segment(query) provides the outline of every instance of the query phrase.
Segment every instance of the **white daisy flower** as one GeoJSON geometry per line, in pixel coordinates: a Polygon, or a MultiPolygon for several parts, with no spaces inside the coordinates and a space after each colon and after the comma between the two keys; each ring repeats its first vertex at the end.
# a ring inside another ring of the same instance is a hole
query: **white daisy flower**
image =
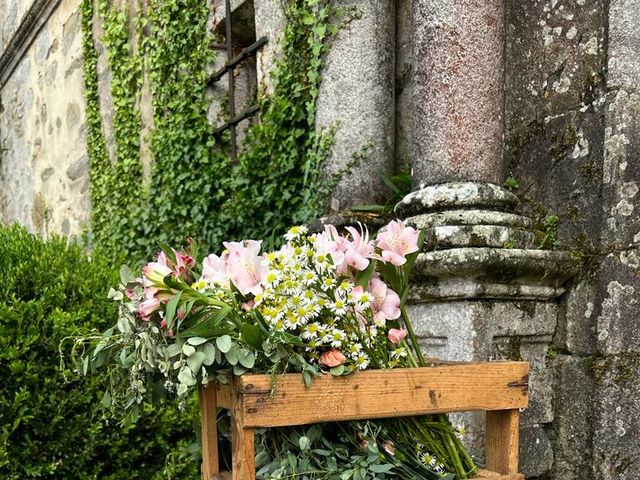
{"type": "Polygon", "coordinates": [[[405,347],[398,347],[390,352],[392,358],[398,359],[407,356],[407,352],[405,347]]]}
{"type": "Polygon", "coordinates": [[[304,329],[301,335],[302,339],[307,340],[312,340],[317,338],[321,330],[320,326],[318,322],[314,322],[307,325],[304,329]]]}
{"type": "Polygon", "coordinates": [[[360,353],[356,359],[355,358],[355,363],[358,370],[362,370],[366,369],[369,365],[370,361],[370,358],[364,353],[360,353]]]}
{"type": "Polygon", "coordinates": [[[301,225],[299,226],[295,226],[290,228],[288,232],[285,235],[285,239],[288,241],[292,241],[292,240],[300,238],[308,232],[308,228],[305,226],[301,225]]]}

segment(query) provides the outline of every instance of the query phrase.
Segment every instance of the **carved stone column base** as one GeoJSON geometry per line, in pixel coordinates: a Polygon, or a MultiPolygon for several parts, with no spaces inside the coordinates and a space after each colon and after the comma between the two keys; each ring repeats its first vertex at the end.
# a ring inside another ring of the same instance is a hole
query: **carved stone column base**
{"type": "MultiPolygon", "coordinates": [[[[532,249],[533,237],[530,219],[516,213],[517,197],[510,192],[493,184],[470,182],[454,182],[424,187],[407,195],[395,210],[411,225],[426,232],[425,252],[418,256],[408,310],[426,354],[450,360],[522,359],[530,362],[531,406],[522,416],[522,443],[528,458],[535,458],[536,462],[523,462],[522,471],[528,476],[539,476],[551,467],[553,456],[550,442],[542,426],[553,420],[552,397],[552,383],[546,362],[557,321],[558,304],[554,301],[565,292],[565,283],[577,273],[578,264],[568,252],[532,249]]],[[[484,415],[480,413],[455,415],[452,421],[466,424],[464,440],[476,455],[482,455],[484,415]]]]}

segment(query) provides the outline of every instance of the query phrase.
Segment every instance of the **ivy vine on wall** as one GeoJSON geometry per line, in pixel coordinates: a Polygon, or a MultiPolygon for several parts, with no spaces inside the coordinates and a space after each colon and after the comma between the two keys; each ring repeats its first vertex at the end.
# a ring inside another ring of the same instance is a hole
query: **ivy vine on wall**
{"type": "Polygon", "coordinates": [[[282,39],[282,59],[272,73],[274,92],[259,100],[261,122],[249,128],[244,149],[235,165],[230,164],[224,139],[214,139],[207,115],[209,104],[206,94],[207,67],[213,62],[212,38],[207,29],[209,6],[207,0],[149,0],[132,12],[104,0],[82,0],[82,9],[92,213],[91,237],[94,248],[104,251],[117,262],[126,259],[132,261],[148,258],[160,242],[182,244],[189,235],[202,241],[214,251],[222,239],[255,238],[275,238],[292,223],[307,221],[321,212],[332,186],[322,174],[322,165],[328,155],[332,137],[331,131],[315,131],[316,102],[324,56],[338,28],[334,20],[340,15],[329,0],[284,0],[288,25],[282,39]],[[114,159],[109,156],[100,110],[97,48],[99,42],[105,48],[112,78],[114,159]],[[145,178],[140,152],[142,122],[140,102],[144,85],[143,78],[148,79],[153,105],[153,126],[144,141],[150,146],[151,162],[149,177],[145,178]],[[97,18],[105,33],[96,39],[94,25],[97,18]]]}

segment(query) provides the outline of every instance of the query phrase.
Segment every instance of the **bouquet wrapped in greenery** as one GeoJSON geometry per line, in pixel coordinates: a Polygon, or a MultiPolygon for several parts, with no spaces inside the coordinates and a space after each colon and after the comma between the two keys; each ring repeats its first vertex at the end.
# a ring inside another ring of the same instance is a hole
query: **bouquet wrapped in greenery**
{"type": "MultiPolygon", "coordinates": [[[[304,226],[292,227],[285,237],[286,243],[279,250],[262,253],[260,241],[225,242],[222,255],[211,254],[198,261],[198,248],[193,241],[185,251],[164,247],[154,262],[145,265],[139,278],[123,268],[121,289],[111,291],[111,297],[120,303],[117,325],[100,335],[94,349],[81,360],[83,374],[106,364],[110,367],[112,383],[103,401],[104,405],[130,410],[133,420],[145,398],[172,395],[185,399],[193,387],[213,381],[228,383],[230,375],[241,375],[247,371],[272,374],[299,372],[308,387],[319,374],[348,375],[359,370],[425,366],[425,362],[404,307],[408,292],[410,273],[423,241],[420,233],[398,221],[392,221],[371,240],[366,229],[347,227],[345,236],[328,224],[323,232],[310,235],[304,226]]],[[[257,453],[258,478],[329,478],[333,479],[396,478],[408,479],[467,478],[476,468],[445,415],[367,422],[316,425],[308,429],[272,429],[261,433],[257,453]]]]}

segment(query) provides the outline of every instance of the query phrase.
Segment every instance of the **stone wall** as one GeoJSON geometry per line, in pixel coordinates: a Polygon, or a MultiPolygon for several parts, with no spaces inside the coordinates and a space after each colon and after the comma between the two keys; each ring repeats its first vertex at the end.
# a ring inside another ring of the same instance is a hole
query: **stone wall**
{"type": "Polygon", "coordinates": [[[554,447],[553,466],[545,477],[566,480],[637,479],[640,466],[639,336],[635,327],[639,317],[640,279],[638,205],[640,134],[638,89],[640,85],[640,2],[634,1],[551,1],[508,2],[507,20],[506,165],[520,184],[519,192],[529,213],[539,220],[550,212],[559,215],[559,241],[584,262],[582,271],[562,300],[553,346],[554,355],[549,362],[555,373],[553,422],[545,427],[554,447]]]}
{"type": "MultiPolygon", "coordinates": [[[[83,97],[82,54],[78,0],[63,0],[39,32],[0,91],[0,220],[6,223],[17,221],[25,225],[31,230],[45,235],[53,231],[68,235],[80,234],[89,218],[88,180],[86,147],[85,106],[83,97]]],[[[27,1],[9,1],[3,32],[11,32],[12,18],[19,18],[19,13],[28,9],[27,1]]]]}
{"type": "MultiPolygon", "coordinates": [[[[533,480],[636,480],[640,466],[640,338],[637,327],[640,304],[640,0],[460,0],[412,0],[359,2],[342,0],[344,7],[361,7],[362,13],[335,38],[319,100],[319,125],[339,127],[327,171],[336,172],[367,144],[369,153],[340,184],[331,203],[332,210],[381,200],[381,175],[413,167],[415,191],[398,213],[429,232],[431,252],[423,257],[411,308],[426,352],[459,360],[511,358],[531,361],[532,405],[522,421],[522,470],[533,480]],[[533,235],[550,213],[559,216],[559,252],[538,251],[540,238],[533,235]],[[513,194],[484,182],[500,183],[510,175],[520,184],[513,194]],[[473,68],[480,42],[494,56],[473,68]],[[451,95],[433,95],[433,80],[454,87],[451,95]],[[488,134],[461,135],[467,123],[481,126],[488,134]],[[464,28],[472,28],[474,42],[464,37],[464,28]],[[474,18],[480,5],[486,15],[474,18]],[[484,25],[491,30],[490,38],[483,34],[484,25]],[[444,187],[432,184],[458,180],[444,187]],[[490,91],[486,99],[477,92],[490,91]]],[[[54,231],[70,236],[80,234],[90,218],[78,0],[62,0],[30,41],[18,63],[0,87],[0,222],[17,221],[44,235],[54,231]]],[[[277,57],[284,16],[277,0],[254,0],[254,37],[269,35],[269,47],[259,54],[254,77],[244,83],[270,91],[269,70],[277,57]]],[[[37,4],[54,4],[53,0],[4,0],[7,7],[0,10],[0,55],[6,52],[21,22],[37,4]]],[[[103,53],[99,63],[101,106],[110,157],[115,158],[111,127],[110,76],[103,53]]],[[[219,123],[226,90],[212,93],[211,123],[219,123]]],[[[482,447],[481,430],[468,436],[476,450],[482,447]]],[[[212,10],[212,28],[224,18],[219,8],[212,10]]],[[[478,427],[483,419],[477,415],[461,418],[478,427]]],[[[236,0],[234,10],[247,2],[236,0]]]]}

